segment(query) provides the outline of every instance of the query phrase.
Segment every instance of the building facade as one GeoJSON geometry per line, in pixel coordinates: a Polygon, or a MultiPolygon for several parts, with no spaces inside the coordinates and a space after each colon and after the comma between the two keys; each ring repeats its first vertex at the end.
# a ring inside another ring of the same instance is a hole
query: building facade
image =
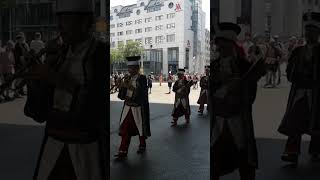
{"type": "Polygon", "coordinates": [[[246,32],[251,32],[251,34],[263,34],[267,37],[271,36],[276,35],[280,36],[280,38],[285,39],[293,35],[298,37],[303,35],[303,28],[302,15],[306,12],[311,11],[320,12],[320,0],[222,0],[214,0],[212,9],[214,17],[217,17],[218,21],[227,21],[236,23],[240,24],[242,28],[242,32],[239,39],[243,38],[243,34],[246,32]]]}
{"type": "MultiPolygon", "coordinates": [[[[55,10],[56,12],[56,0],[11,0],[16,2],[12,4],[15,4],[9,8],[0,8],[0,37],[4,42],[10,39],[14,40],[15,36],[18,32],[24,32],[29,43],[34,37],[35,32],[41,32],[43,40],[47,41],[53,38],[57,30],[55,10]]],[[[97,17],[101,15],[101,10],[106,10],[100,7],[100,5],[102,0],[95,0],[96,4],[95,7],[96,11],[95,12],[97,17]]],[[[103,3],[107,6],[109,4],[103,3]]]]}
{"type": "Polygon", "coordinates": [[[121,44],[125,44],[130,41],[138,41],[144,49],[142,60],[144,72],[146,75],[151,73],[158,74],[162,73],[167,76],[169,72],[176,73],[178,68],[184,68],[191,73],[202,70],[197,65],[202,61],[201,56],[205,48],[203,44],[205,36],[204,32],[205,22],[203,19],[205,15],[204,13],[196,18],[194,13],[195,9],[195,0],[187,0],[183,1],[179,0],[138,0],[136,4],[125,6],[121,6],[111,7],[110,13],[110,40],[111,48],[116,48],[121,44]],[[200,40],[200,49],[197,44],[200,40]],[[199,20],[201,18],[199,23],[194,22],[199,20]],[[201,22],[201,29],[198,27],[201,22]],[[196,39],[197,43],[193,42],[196,39]],[[198,51],[196,54],[194,50],[198,51]]]}
{"type": "Polygon", "coordinates": [[[210,48],[211,50],[210,46],[211,48],[210,43],[210,32],[207,28],[205,31],[205,55],[206,53],[205,58],[205,63],[206,65],[210,65],[210,48]]]}

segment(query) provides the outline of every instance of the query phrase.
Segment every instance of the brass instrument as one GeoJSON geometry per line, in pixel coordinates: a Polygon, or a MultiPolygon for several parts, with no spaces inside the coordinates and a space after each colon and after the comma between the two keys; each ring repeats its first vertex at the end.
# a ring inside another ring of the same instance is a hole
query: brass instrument
{"type": "Polygon", "coordinates": [[[123,82],[123,80],[127,77],[124,77],[119,80],[117,78],[117,82],[115,82],[115,83],[110,89],[110,94],[113,94],[113,90],[121,87],[121,85],[123,82]],[[118,81],[121,81],[119,85],[118,81]]]}

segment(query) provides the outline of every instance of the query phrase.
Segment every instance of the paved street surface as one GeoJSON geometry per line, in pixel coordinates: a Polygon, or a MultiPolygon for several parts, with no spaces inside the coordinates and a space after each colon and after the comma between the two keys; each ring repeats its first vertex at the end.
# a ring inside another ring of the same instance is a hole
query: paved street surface
{"type": "MultiPolygon", "coordinates": [[[[161,90],[156,83],[150,96],[152,138],[148,139],[148,152],[143,156],[139,156],[135,153],[138,145],[138,140],[134,138],[132,144],[127,162],[117,162],[113,161],[113,156],[116,152],[120,141],[117,132],[119,117],[122,106],[122,102],[116,100],[116,95],[111,95],[111,130],[110,134],[111,146],[110,163],[112,180],[157,180],[184,179],[205,180],[209,179],[209,121],[204,117],[198,117],[196,113],[198,106],[192,106],[192,111],[193,115],[189,127],[185,127],[183,119],[179,122],[180,126],[176,128],[170,128],[170,113],[172,109],[173,95],[164,94],[168,91],[165,83],[161,90]]],[[[320,176],[320,163],[310,163],[307,154],[307,141],[303,145],[301,163],[297,169],[287,168],[280,158],[285,141],[284,137],[277,132],[277,128],[283,115],[286,106],[289,89],[289,85],[284,79],[282,85],[276,89],[265,89],[259,88],[257,99],[254,108],[255,133],[258,138],[259,160],[259,164],[260,168],[257,172],[257,180],[318,180],[320,176]]],[[[19,99],[13,102],[4,104],[0,104],[0,145],[1,149],[0,160],[0,180],[25,180],[32,179],[32,175],[43,134],[43,125],[40,126],[29,119],[23,116],[24,99],[19,99]]],[[[234,174],[226,176],[221,180],[239,180],[237,171],[234,174]]],[[[195,105],[195,102],[198,95],[198,91],[192,91],[192,99],[191,104],[195,105]]],[[[305,140],[310,139],[305,136],[305,140]]]]}
{"type": "Polygon", "coordinates": [[[138,138],[134,137],[130,147],[127,161],[123,162],[114,161],[113,155],[117,153],[118,147],[120,142],[120,138],[117,133],[120,114],[122,109],[123,103],[116,100],[116,95],[111,96],[111,111],[114,114],[111,118],[111,150],[110,158],[111,175],[110,179],[115,180],[125,180],[129,179],[136,180],[174,180],[182,178],[186,180],[208,180],[210,177],[210,166],[209,139],[210,124],[208,116],[205,114],[202,118],[197,115],[198,107],[196,103],[200,90],[192,90],[190,96],[192,108],[191,124],[186,127],[184,117],[178,121],[179,125],[177,128],[170,127],[172,107],[173,109],[174,94],[168,94],[167,83],[160,87],[159,84],[154,84],[152,93],[149,97],[150,101],[151,119],[151,130],[152,136],[147,141],[147,153],[142,156],[135,154],[138,147],[138,138]]]}

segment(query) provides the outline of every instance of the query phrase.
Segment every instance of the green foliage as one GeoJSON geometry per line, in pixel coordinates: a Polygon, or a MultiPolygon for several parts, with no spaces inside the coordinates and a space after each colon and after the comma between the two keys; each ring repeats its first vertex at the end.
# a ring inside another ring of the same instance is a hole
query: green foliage
{"type": "Polygon", "coordinates": [[[123,58],[119,50],[117,49],[111,49],[110,54],[110,56],[111,64],[116,63],[123,61],[123,58]]]}
{"type": "Polygon", "coordinates": [[[112,64],[114,63],[118,63],[125,62],[125,57],[134,56],[141,56],[144,49],[140,46],[139,42],[130,41],[125,45],[121,44],[115,49],[111,49],[110,55],[110,59],[112,64]]]}
{"type": "Polygon", "coordinates": [[[141,56],[143,51],[143,49],[140,45],[139,42],[129,41],[124,47],[123,51],[123,55],[124,57],[135,56],[141,56]]]}

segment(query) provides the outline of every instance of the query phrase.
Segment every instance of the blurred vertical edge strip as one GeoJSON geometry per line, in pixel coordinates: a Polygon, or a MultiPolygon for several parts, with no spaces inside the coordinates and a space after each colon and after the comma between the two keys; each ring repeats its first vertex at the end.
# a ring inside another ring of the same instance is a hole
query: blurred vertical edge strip
{"type": "MultiPolygon", "coordinates": [[[[210,68],[209,87],[209,94],[208,98],[209,98],[208,102],[211,102],[212,92],[212,85],[213,65],[213,48],[214,38],[216,31],[216,25],[218,24],[219,16],[219,1],[221,0],[212,0],[210,4],[210,50],[210,68]]],[[[212,105],[209,106],[210,126],[210,179],[213,179],[213,154],[214,153],[213,150],[212,145],[213,147],[212,139],[213,141],[213,132],[214,122],[213,109],[212,105]]]]}
{"type": "MultiPolygon", "coordinates": [[[[109,80],[110,82],[109,74],[110,76],[110,24],[110,0],[100,0],[105,2],[101,4],[105,4],[105,8],[101,7],[101,11],[104,10],[105,12],[100,13],[103,15],[105,15],[106,25],[106,37],[105,41],[107,45],[106,48],[107,48],[106,51],[107,55],[105,56],[107,57],[106,59],[108,67],[108,74],[105,75],[109,78],[107,78],[107,85],[111,84],[110,83],[109,80]]],[[[109,87],[108,85],[106,91],[105,89],[107,96],[107,100],[106,98],[107,104],[107,120],[106,118],[107,123],[105,124],[107,124],[106,147],[107,150],[106,159],[107,160],[106,165],[107,171],[106,169],[107,180],[110,179],[110,135],[110,100],[109,87]]]]}

